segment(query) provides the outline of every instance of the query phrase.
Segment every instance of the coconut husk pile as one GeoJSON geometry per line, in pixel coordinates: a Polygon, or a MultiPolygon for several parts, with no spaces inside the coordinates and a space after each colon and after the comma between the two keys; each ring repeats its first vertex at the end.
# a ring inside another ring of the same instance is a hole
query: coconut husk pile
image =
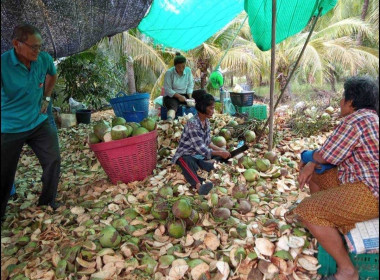
{"type": "MultiPolygon", "coordinates": [[[[1,228],[1,279],[12,279],[214,279],[319,279],[316,240],[297,222],[287,223],[283,217],[287,210],[309,195],[307,188],[301,192],[297,187],[296,179],[300,154],[303,149],[315,149],[325,141],[327,134],[301,139],[282,124],[287,123],[282,115],[276,125],[280,134],[275,148],[272,153],[267,153],[267,140],[264,136],[259,143],[251,142],[247,151],[226,163],[215,163],[216,169],[210,173],[200,172],[199,175],[214,183],[214,187],[208,196],[198,196],[186,182],[179,169],[170,163],[189,115],[172,122],[159,121],[157,125],[158,137],[158,164],[152,175],[139,182],[111,184],[102,168],[87,143],[86,139],[93,126],[81,124],[73,128],[59,129],[59,135],[62,161],[61,176],[57,198],[65,204],[55,212],[49,207],[36,207],[41,188],[42,171],[37,159],[29,148],[24,147],[16,176],[17,195],[9,201],[6,218],[1,228]]],[[[236,130],[226,142],[226,148],[234,149],[239,141],[239,132],[243,126],[254,131],[254,125],[226,115],[215,114],[211,122],[213,136],[219,135],[223,129],[236,130]]],[[[110,122],[114,116],[112,111],[94,114],[93,118],[110,122]]]]}

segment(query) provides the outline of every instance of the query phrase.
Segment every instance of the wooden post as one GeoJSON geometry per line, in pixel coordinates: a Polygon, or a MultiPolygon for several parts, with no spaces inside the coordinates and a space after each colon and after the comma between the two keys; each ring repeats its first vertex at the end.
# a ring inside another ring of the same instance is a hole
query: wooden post
{"type": "Polygon", "coordinates": [[[270,84],[270,101],[269,108],[270,106],[269,127],[269,131],[268,150],[271,151],[273,147],[273,134],[274,112],[274,85],[275,63],[276,41],[276,0],[272,0],[272,23],[271,44],[271,63],[270,84]]]}

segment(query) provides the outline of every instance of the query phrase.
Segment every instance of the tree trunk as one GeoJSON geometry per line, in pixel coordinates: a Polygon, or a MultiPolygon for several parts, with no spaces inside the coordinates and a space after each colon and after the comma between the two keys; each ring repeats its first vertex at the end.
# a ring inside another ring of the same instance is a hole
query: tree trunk
{"type": "Polygon", "coordinates": [[[233,87],[234,83],[233,76],[232,74],[230,81],[230,86],[233,87]]]}
{"type": "Polygon", "coordinates": [[[202,70],[201,71],[201,89],[205,89],[207,82],[207,78],[208,74],[207,70],[209,65],[209,63],[208,59],[205,59],[199,58],[197,64],[198,69],[202,70]]]}
{"type": "MultiPolygon", "coordinates": [[[[362,6],[361,20],[364,21],[365,21],[365,18],[367,14],[369,5],[369,0],[364,0],[363,7],[362,6]]],[[[357,45],[362,45],[362,34],[360,31],[358,34],[357,41],[357,45]]]]}
{"type": "Polygon", "coordinates": [[[329,73],[330,71],[330,78],[331,88],[333,92],[336,92],[336,84],[335,73],[334,69],[330,68],[329,73]]]}
{"type": "Polygon", "coordinates": [[[134,73],[133,60],[131,56],[129,56],[127,60],[127,71],[128,89],[130,94],[132,94],[136,93],[135,75],[134,73]]]}
{"type": "MultiPolygon", "coordinates": [[[[287,88],[286,88],[284,93],[282,97],[280,102],[283,103],[287,101],[292,100],[291,84],[289,81],[287,88]]],[[[280,90],[282,91],[286,84],[287,78],[289,78],[285,74],[280,72],[280,73],[277,78],[277,82],[278,81],[280,86],[280,90]]]]}
{"type": "Polygon", "coordinates": [[[253,80],[250,76],[246,75],[246,79],[248,86],[249,84],[250,89],[252,89],[254,84],[253,80]]]}

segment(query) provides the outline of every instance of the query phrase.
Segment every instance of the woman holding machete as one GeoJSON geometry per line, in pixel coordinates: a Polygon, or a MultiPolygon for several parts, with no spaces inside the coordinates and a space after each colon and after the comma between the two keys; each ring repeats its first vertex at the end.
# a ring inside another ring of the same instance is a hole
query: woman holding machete
{"type": "Polygon", "coordinates": [[[229,158],[230,154],[227,150],[218,147],[211,142],[210,125],[209,119],[213,116],[215,102],[214,97],[203,90],[195,90],[192,95],[195,100],[195,107],[198,113],[187,122],[182,133],[178,148],[172,160],[172,163],[177,163],[181,168],[184,176],[191,186],[197,190],[198,194],[203,195],[207,195],[214,185],[211,182],[203,183],[204,179],[199,177],[196,172],[200,168],[209,172],[214,169],[214,164],[215,160],[211,160],[212,157],[219,157],[225,159],[229,158]]]}

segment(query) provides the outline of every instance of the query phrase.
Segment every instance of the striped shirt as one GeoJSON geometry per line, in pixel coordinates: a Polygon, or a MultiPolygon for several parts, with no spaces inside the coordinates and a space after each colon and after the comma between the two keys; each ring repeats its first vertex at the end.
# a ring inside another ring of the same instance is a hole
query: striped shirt
{"type": "Polygon", "coordinates": [[[360,109],[345,117],[333,132],[323,145],[319,152],[327,162],[338,166],[338,179],[343,183],[364,182],[377,199],[379,196],[379,118],[375,111],[367,109],[360,109]]]}
{"type": "Polygon", "coordinates": [[[212,154],[212,150],[209,146],[211,142],[210,128],[210,124],[208,119],[205,120],[205,127],[202,127],[202,125],[198,115],[196,115],[189,120],[188,120],[185,126],[176,152],[172,160],[172,163],[176,163],[177,160],[182,156],[186,155],[190,155],[194,156],[196,155],[200,155],[207,159],[210,159],[212,154]]]}

